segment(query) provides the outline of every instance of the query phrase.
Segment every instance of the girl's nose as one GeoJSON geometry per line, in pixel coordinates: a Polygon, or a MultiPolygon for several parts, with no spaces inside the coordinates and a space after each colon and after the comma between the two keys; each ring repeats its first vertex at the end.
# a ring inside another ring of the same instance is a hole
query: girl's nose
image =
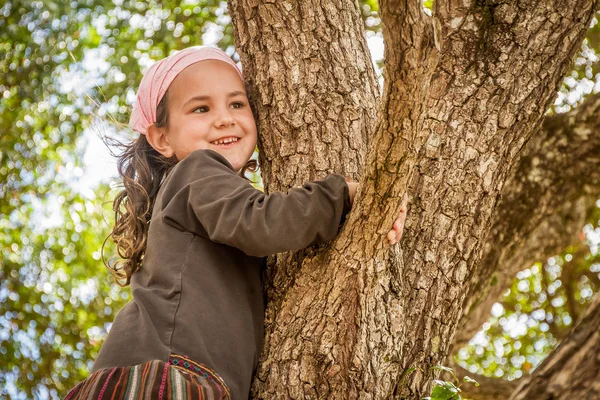
{"type": "Polygon", "coordinates": [[[231,114],[227,111],[224,111],[219,114],[215,120],[215,126],[219,128],[229,127],[235,123],[235,121],[231,114]]]}

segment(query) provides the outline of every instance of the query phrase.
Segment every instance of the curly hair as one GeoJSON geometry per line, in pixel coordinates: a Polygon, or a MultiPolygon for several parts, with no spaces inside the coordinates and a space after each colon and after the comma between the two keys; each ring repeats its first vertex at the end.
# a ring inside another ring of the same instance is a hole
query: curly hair
{"type": "MultiPolygon", "coordinates": [[[[112,138],[105,138],[106,145],[122,150],[116,154],[118,172],[122,179],[123,188],[114,199],[112,208],[115,214],[115,221],[113,229],[104,242],[102,248],[103,257],[106,242],[109,238],[114,241],[120,259],[112,263],[103,261],[118,285],[123,287],[129,285],[132,276],[142,265],[146,247],[149,227],[155,201],[161,185],[167,175],[177,163],[176,157],[167,158],[154,149],[148,142],[145,135],[140,135],[137,139],[129,143],[124,143],[112,138]]],[[[168,127],[169,122],[167,94],[165,93],[157,107],[157,127],[168,127]]],[[[246,171],[256,172],[258,165],[254,159],[248,161],[239,173],[242,178],[249,180],[245,175],[246,171]]]]}

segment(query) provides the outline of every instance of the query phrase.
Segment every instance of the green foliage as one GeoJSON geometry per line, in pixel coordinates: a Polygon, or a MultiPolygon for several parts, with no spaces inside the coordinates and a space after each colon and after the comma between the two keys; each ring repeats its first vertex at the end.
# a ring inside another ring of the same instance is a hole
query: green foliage
{"type": "Polygon", "coordinates": [[[566,249],[563,253],[550,258],[544,263],[537,263],[531,267],[518,273],[511,287],[506,293],[502,302],[495,305],[492,310],[492,316],[470,343],[458,352],[457,361],[470,372],[490,376],[514,379],[529,373],[552,351],[559,341],[568,335],[571,329],[582,316],[593,295],[600,290],[600,255],[598,248],[600,233],[600,208],[596,208],[590,224],[583,227],[586,237],[578,247],[566,249]]]}
{"type": "Polygon", "coordinates": [[[434,385],[430,400],[461,400],[462,398],[459,393],[460,389],[450,382],[435,380],[434,385]]]}
{"type": "Polygon", "coordinates": [[[378,15],[378,2],[375,0],[363,0],[360,5],[361,10],[365,29],[368,33],[376,34],[380,34],[381,26],[381,21],[378,15]]]}
{"type": "Polygon", "coordinates": [[[466,383],[475,385],[479,387],[479,383],[473,379],[467,376],[464,377],[462,384],[458,379],[451,368],[439,365],[431,368],[434,370],[440,370],[449,373],[452,377],[454,381],[434,380],[434,386],[431,393],[431,396],[423,398],[422,400],[462,400],[463,398],[460,394],[462,385],[466,383]]]}
{"type": "Polygon", "coordinates": [[[101,205],[109,199],[107,186],[97,186],[94,193],[78,187],[86,182],[82,162],[84,152],[82,134],[97,116],[123,123],[127,120],[129,99],[151,59],[161,58],[173,50],[202,42],[202,37],[213,32],[214,41],[233,54],[232,30],[225,12],[225,4],[217,1],[190,2],[86,1],[74,2],[28,1],[8,1],[0,7],[0,130],[0,240],[2,252],[0,275],[0,398],[60,398],[74,384],[85,377],[116,311],[129,299],[129,292],[113,285],[100,259],[100,247],[111,226],[110,215],[101,205]]]}
{"type": "Polygon", "coordinates": [[[584,100],[587,95],[599,91],[597,82],[600,71],[599,55],[597,49],[600,49],[600,11],[594,18],[585,38],[581,48],[573,60],[571,73],[566,76],[558,93],[558,97],[553,108],[549,112],[551,113],[556,112],[561,113],[570,111],[584,100]]]}
{"type": "Polygon", "coordinates": [[[3,248],[0,323],[2,330],[0,387],[7,392],[14,383],[27,394],[27,398],[43,398],[50,387],[64,392],[71,383],[86,377],[90,361],[97,353],[99,341],[106,332],[107,324],[112,319],[113,307],[120,307],[129,296],[127,291],[118,291],[110,282],[100,259],[99,251],[107,226],[102,219],[100,207],[93,196],[88,198],[64,189],[46,197],[44,206],[55,209],[51,215],[39,215],[38,207],[22,207],[13,213],[10,220],[2,220],[0,238],[3,248]]]}

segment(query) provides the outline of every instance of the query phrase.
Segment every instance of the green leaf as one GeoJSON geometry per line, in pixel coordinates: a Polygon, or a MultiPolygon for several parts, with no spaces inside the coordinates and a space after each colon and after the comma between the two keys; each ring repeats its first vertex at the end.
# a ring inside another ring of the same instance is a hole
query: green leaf
{"type": "Polygon", "coordinates": [[[461,399],[460,394],[459,396],[460,389],[456,387],[453,383],[439,380],[433,380],[436,385],[433,389],[431,395],[431,400],[457,400],[461,399]]]}
{"type": "Polygon", "coordinates": [[[480,385],[476,380],[468,376],[465,376],[463,379],[463,381],[469,383],[473,383],[477,388],[480,385]]]}
{"type": "Polygon", "coordinates": [[[436,365],[438,366],[433,366],[432,369],[436,370],[440,370],[451,374],[455,381],[458,383],[458,379],[452,369],[448,367],[440,365],[436,365]]]}
{"type": "Polygon", "coordinates": [[[438,366],[433,366],[432,369],[435,369],[444,371],[448,372],[452,374],[454,374],[452,369],[448,367],[440,365],[436,365],[438,366]]]}

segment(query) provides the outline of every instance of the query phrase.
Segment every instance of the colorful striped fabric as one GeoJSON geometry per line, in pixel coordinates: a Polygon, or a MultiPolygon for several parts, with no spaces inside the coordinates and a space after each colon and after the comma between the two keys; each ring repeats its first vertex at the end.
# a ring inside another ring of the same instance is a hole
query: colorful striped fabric
{"type": "Polygon", "coordinates": [[[184,356],[172,354],[168,362],[155,360],[138,365],[127,367],[106,368],[95,372],[69,392],[65,400],[113,400],[120,399],[135,400],[139,399],[166,400],[231,400],[228,388],[218,375],[206,367],[184,356]]]}

